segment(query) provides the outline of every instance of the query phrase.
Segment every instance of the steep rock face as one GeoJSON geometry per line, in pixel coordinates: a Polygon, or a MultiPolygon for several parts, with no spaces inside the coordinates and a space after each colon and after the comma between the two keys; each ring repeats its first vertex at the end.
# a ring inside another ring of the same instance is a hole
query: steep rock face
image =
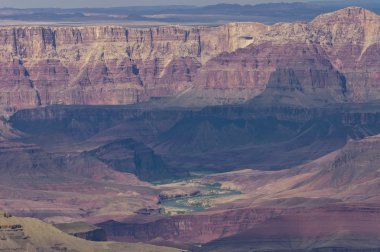
{"type": "Polygon", "coordinates": [[[376,99],[379,94],[378,78],[379,76],[379,53],[377,49],[380,41],[380,17],[369,11],[359,8],[348,8],[337,12],[335,15],[331,14],[322,15],[314,20],[310,25],[316,30],[316,34],[314,35],[329,54],[332,62],[338,68],[347,75],[351,98],[354,100],[361,100],[376,99]]]}
{"type": "MultiPolygon", "coordinates": [[[[301,87],[310,87],[310,83],[318,85],[318,91],[310,93],[322,103],[321,96],[328,102],[341,102],[347,100],[357,102],[376,100],[379,96],[378,80],[379,76],[379,51],[377,50],[380,39],[380,17],[369,11],[359,8],[351,7],[332,13],[319,16],[312,23],[281,23],[267,27],[267,30],[260,33],[252,34],[252,45],[229,53],[224,53],[210,60],[201,68],[197,86],[205,86],[205,90],[221,88],[232,97],[229,92],[235,88],[235,93],[242,89],[248,92],[247,96],[239,95],[242,100],[261,94],[271,83],[270,77],[277,69],[295,69],[299,74],[302,70],[303,77],[298,79],[301,87]],[[331,87],[338,83],[341,88],[332,92],[331,87]]],[[[271,99],[275,100],[280,96],[285,97],[290,94],[282,91],[271,99]]],[[[288,82],[288,76],[283,76],[278,82],[282,84],[288,82]]]]}
{"type": "MultiPolygon", "coordinates": [[[[294,96],[310,96],[306,99],[331,101],[340,102],[345,101],[347,89],[345,77],[330,63],[328,56],[320,46],[316,44],[299,43],[277,44],[271,42],[267,42],[262,44],[249,46],[243,49],[239,49],[232,53],[225,53],[209,61],[201,70],[197,82],[205,84],[206,88],[237,89],[242,89],[247,90],[250,96],[257,96],[267,89],[269,92],[269,99],[278,100],[282,97],[286,97],[293,93],[298,92],[299,94],[294,96]]],[[[304,104],[309,103],[304,100],[304,104]]]]}
{"type": "Polygon", "coordinates": [[[29,107],[38,105],[59,104],[126,104],[135,103],[153,96],[161,96],[174,95],[187,88],[197,70],[202,62],[224,51],[232,51],[249,43],[244,37],[247,31],[251,32],[257,29],[262,29],[263,25],[231,24],[216,28],[171,26],[145,29],[133,29],[117,26],[69,27],[19,27],[13,28],[5,27],[0,30],[0,43],[3,47],[0,51],[0,60],[2,64],[2,81],[1,106],[29,107]]]}
{"type": "MultiPolygon", "coordinates": [[[[183,103],[190,105],[220,104],[242,102],[260,94],[266,89],[272,73],[279,69],[290,68],[300,75],[299,81],[302,88],[311,86],[319,91],[326,89],[328,94],[327,102],[358,101],[376,100],[380,95],[378,83],[380,60],[378,46],[380,42],[380,17],[364,9],[351,7],[334,13],[321,15],[310,23],[281,23],[271,26],[255,23],[232,23],[218,27],[188,26],[164,26],[155,28],[135,29],[119,26],[49,27],[4,27],[0,29],[0,62],[1,66],[0,105],[4,107],[30,107],[53,104],[129,104],[143,101],[156,96],[175,96],[181,93],[187,101],[179,99],[176,105],[183,103]],[[345,79],[346,90],[339,89],[339,82],[345,79]]],[[[313,96],[324,96],[325,92],[313,92],[313,96]]]]}

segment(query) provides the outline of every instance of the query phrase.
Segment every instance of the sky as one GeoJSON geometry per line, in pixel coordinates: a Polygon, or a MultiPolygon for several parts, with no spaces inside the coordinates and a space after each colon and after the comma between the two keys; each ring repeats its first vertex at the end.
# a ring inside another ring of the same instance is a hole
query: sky
{"type": "Polygon", "coordinates": [[[27,8],[48,8],[52,7],[61,8],[67,8],[90,7],[108,7],[131,6],[156,5],[204,5],[220,3],[222,2],[227,3],[252,4],[267,2],[292,2],[292,0],[224,0],[226,1],[220,0],[0,0],[0,7],[27,8]]]}

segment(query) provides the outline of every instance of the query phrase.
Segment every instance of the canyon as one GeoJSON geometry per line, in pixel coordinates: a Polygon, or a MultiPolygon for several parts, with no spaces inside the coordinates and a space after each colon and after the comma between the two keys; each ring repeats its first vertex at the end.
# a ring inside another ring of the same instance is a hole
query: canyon
{"type": "Polygon", "coordinates": [[[380,251],[379,173],[380,121],[380,72],[380,16],[359,7],[350,7],[332,13],[322,14],[310,22],[277,23],[269,25],[251,22],[209,26],[172,25],[155,27],[135,28],[119,25],[0,26],[0,137],[0,206],[15,217],[0,217],[0,237],[3,225],[16,225],[16,237],[4,238],[10,245],[38,250],[33,240],[43,241],[48,249],[54,249],[55,243],[71,251],[285,251],[380,251]],[[37,231],[47,228],[58,239],[37,231]]]}

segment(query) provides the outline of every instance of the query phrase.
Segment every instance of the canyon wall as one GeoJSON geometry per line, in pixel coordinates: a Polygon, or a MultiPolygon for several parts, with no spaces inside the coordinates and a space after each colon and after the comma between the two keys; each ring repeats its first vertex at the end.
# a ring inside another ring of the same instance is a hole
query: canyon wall
{"type": "Polygon", "coordinates": [[[177,94],[190,86],[198,68],[206,61],[222,52],[228,52],[247,45],[250,41],[240,36],[260,30],[265,26],[258,24],[231,24],[215,28],[207,27],[198,27],[172,26],[142,29],[131,29],[119,26],[52,27],[4,27],[0,29],[0,62],[1,66],[0,97],[0,105],[5,106],[28,107],[53,104],[129,104],[145,100],[152,96],[171,96],[177,94]]]}
{"type": "Polygon", "coordinates": [[[380,17],[364,9],[351,7],[334,13],[321,15],[310,23],[281,23],[270,26],[257,23],[232,23],[217,27],[195,26],[167,26],[138,29],[112,25],[104,26],[45,26],[0,27],[0,107],[21,108],[55,104],[129,104],[145,101],[152,97],[180,96],[175,105],[204,105],[243,102],[262,93],[271,84],[276,83],[280,85],[276,92],[282,92],[285,85],[291,85],[286,90],[296,96],[315,97],[316,103],[377,100],[380,95],[380,89],[378,84],[380,59],[380,17]]]}

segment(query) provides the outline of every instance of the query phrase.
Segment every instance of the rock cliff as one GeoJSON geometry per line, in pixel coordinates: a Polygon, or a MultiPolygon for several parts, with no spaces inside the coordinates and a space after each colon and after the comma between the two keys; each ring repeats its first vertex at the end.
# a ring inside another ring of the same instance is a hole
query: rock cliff
{"type": "MultiPolygon", "coordinates": [[[[309,23],[281,23],[270,26],[257,23],[232,23],[217,27],[193,26],[167,26],[138,29],[112,25],[75,27],[65,26],[40,26],[0,27],[0,106],[10,108],[33,107],[41,105],[60,104],[127,104],[141,102],[157,96],[179,96],[187,99],[186,105],[220,104],[242,102],[260,94],[264,91],[274,77],[279,82],[288,83],[293,73],[299,83],[302,92],[316,96],[328,94],[324,102],[367,101],[378,99],[380,95],[380,89],[378,85],[380,60],[378,47],[380,38],[380,17],[371,12],[360,8],[350,7],[334,13],[321,15],[309,23]]],[[[181,105],[181,98],[176,105],[181,105]]]]}
{"type": "Polygon", "coordinates": [[[2,73],[0,105],[11,106],[23,107],[54,104],[126,104],[138,102],[153,96],[164,96],[177,94],[190,86],[193,78],[202,63],[222,52],[229,52],[249,44],[249,40],[241,36],[263,29],[264,26],[259,24],[231,24],[215,28],[203,27],[167,26],[163,27],[142,29],[131,29],[119,26],[54,27],[4,27],[0,29],[0,39],[1,43],[0,58],[2,73]]]}

